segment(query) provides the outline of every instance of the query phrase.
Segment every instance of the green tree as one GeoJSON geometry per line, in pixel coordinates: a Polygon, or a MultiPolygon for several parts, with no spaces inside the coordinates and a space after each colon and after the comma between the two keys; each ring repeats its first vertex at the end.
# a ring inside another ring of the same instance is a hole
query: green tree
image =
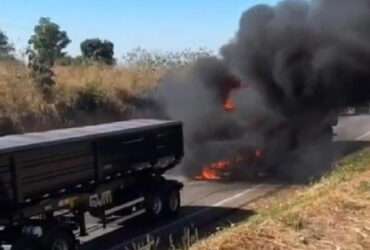
{"type": "Polygon", "coordinates": [[[59,25],[53,22],[48,18],[42,17],[39,21],[38,25],[36,25],[34,29],[34,34],[30,37],[29,43],[32,47],[33,52],[39,59],[52,66],[54,65],[56,59],[61,58],[66,55],[63,51],[71,41],[65,31],[60,30],[59,25]]]}
{"type": "Polygon", "coordinates": [[[8,38],[0,29],[0,59],[12,59],[13,57],[12,53],[14,50],[13,46],[9,43],[8,38]]]}
{"type": "Polygon", "coordinates": [[[80,47],[81,49],[82,54],[84,58],[98,62],[101,62],[109,65],[113,65],[115,63],[114,54],[114,45],[111,41],[105,40],[103,41],[97,38],[93,38],[95,39],[87,39],[81,43],[80,47]]]}
{"type": "Polygon", "coordinates": [[[29,56],[29,65],[33,72],[34,77],[39,84],[43,87],[49,87],[54,85],[53,74],[52,68],[54,65],[56,60],[62,58],[66,55],[63,51],[71,41],[68,37],[67,33],[61,30],[58,24],[54,23],[49,18],[41,17],[38,24],[34,27],[34,33],[29,40],[30,47],[27,52],[29,56]]]}

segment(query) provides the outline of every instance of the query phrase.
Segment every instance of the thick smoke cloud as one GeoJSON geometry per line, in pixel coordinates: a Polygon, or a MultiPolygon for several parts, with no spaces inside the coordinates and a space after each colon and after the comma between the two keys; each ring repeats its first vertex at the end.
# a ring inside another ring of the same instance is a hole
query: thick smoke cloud
{"type": "MultiPolygon", "coordinates": [[[[205,58],[200,60],[190,67],[167,76],[160,85],[156,93],[155,99],[161,108],[163,115],[167,118],[182,120],[184,123],[186,150],[186,157],[183,169],[187,175],[193,176],[200,173],[198,172],[204,164],[232,156],[244,144],[251,141],[242,139],[246,133],[245,126],[248,118],[239,114],[239,109],[234,113],[226,113],[224,109],[223,104],[232,92],[234,88],[239,87],[240,82],[229,71],[222,61],[216,58],[205,58]]],[[[255,96],[251,95],[252,98],[256,100],[255,96]]],[[[251,97],[247,100],[252,101],[251,97]]]]}
{"type": "Polygon", "coordinates": [[[349,105],[356,105],[368,101],[370,96],[370,0],[315,0],[311,1],[295,0],[285,0],[275,6],[259,5],[247,10],[241,17],[239,30],[234,38],[221,49],[220,58],[203,58],[190,67],[167,76],[156,92],[155,99],[165,117],[184,121],[187,157],[184,163],[184,172],[193,177],[206,164],[213,161],[229,158],[236,154],[244,154],[252,148],[263,148],[267,155],[264,164],[269,167],[276,165],[286,165],[287,159],[292,160],[305,168],[304,174],[310,172],[307,161],[315,158],[314,165],[321,161],[323,150],[329,150],[322,138],[330,127],[335,113],[349,105]],[[228,98],[235,100],[236,108],[235,112],[225,112],[223,105],[228,98]]]}
{"type": "Polygon", "coordinates": [[[253,84],[262,91],[266,98],[277,111],[287,116],[294,116],[310,110],[329,110],[351,104],[361,103],[369,98],[370,88],[370,72],[369,68],[370,58],[370,0],[355,0],[351,1],[341,0],[301,1],[293,0],[291,1],[284,1],[273,7],[262,5],[257,6],[245,12],[240,20],[240,28],[233,42],[223,47],[222,52],[224,61],[238,77],[253,84]]]}

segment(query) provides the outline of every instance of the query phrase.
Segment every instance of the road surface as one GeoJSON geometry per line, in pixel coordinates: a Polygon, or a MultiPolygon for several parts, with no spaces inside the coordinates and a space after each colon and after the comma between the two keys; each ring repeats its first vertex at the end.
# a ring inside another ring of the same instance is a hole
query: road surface
{"type": "MultiPolygon", "coordinates": [[[[246,207],[249,202],[271,194],[280,189],[283,185],[271,182],[249,183],[242,182],[236,183],[228,183],[206,182],[187,180],[177,176],[172,177],[181,180],[185,185],[182,194],[182,201],[183,207],[179,216],[175,218],[149,224],[142,219],[135,219],[130,224],[121,225],[118,221],[109,223],[107,227],[103,230],[101,225],[97,223],[95,219],[89,217],[88,222],[89,236],[80,239],[83,243],[82,250],[109,250],[130,249],[133,245],[152,240],[153,244],[168,245],[169,238],[181,239],[181,236],[187,233],[186,230],[192,230],[191,234],[201,234],[205,231],[216,231],[216,221],[224,218],[233,213],[238,212],[240,216],[238,217],[241,221],[253,214],[252,212],[241,208],[246,207]],[[152,235],[152,239],[147,238],[148,234],[152,235]],[[159,243],[156,239],[160,239],[159,243]]],[[[351,116],[341,117],[338,125],[335,129],[335,133],[334,144],[338,145],[338,150],[345,154],[362,147],[367,146],[366,141],[370,141],[370,115],[357,115],[351,116]]]]}
{"type": "MultiPolygon", "coordinates": [[[[135,219],[130,223],[123,226],[117,221],[108,224],[106,229],[103,230],[101,225],[97,224],[94,219],[88,218],[89,237],[80,238],[84,244],[82,249],[97,250],[124,249],[132,244],[132,242],[142,242],[146,241],[147,234],[151,234],[155,238],[161,238],[161,244],[165,244],[169,239],[169,235],[173,234],[173,237],[177,238],[182,236],[185,229],[193,229],[197,228],[201,230],[202,226],[207,226],[219,218],[235,212],[247,203],[264,196],[276,190],[280,186],[277,184],[261,183],[257,184],[245,183],[223,183],[194,181],[182,179],[185,186],[182,192],[182,201],[183,207],[179,215],[175,218],[149,224],[143,219],[135,219]]],[[[250,212],[245,211],[245,217],[250,216],[250,212]]],[[[181,179],[178,176],[172,178],[181,179]]]]}
{"type": "Polygon", "coordinates": [[[339,122],[339,124],[335,127],[335,131],[336,135],[335,140],[340,141],[352,141],[363,142],[370,141],[370,115],[356,115],[352,116],[344,116],[340,117],[339,122]]]}

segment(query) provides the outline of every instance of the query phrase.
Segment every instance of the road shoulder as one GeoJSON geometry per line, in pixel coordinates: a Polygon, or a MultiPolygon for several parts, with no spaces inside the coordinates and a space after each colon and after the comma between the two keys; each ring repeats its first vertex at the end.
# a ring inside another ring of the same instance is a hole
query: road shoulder
{"type": "Polygon", "coordinates": [[[192,250],[231,249],[324,249],[370,249],[370,149],[365,149],[346,158],[337,164],[337,169],[329,176],[324,178],[319,182],[301,190],[284,191],[280,197],[275,195],[269,204],[267,199],[258,205],[263,207],[256,210],[257,214],[241,224],[217,233],[208,239],[200,242],[193,246],[192,250]]]}

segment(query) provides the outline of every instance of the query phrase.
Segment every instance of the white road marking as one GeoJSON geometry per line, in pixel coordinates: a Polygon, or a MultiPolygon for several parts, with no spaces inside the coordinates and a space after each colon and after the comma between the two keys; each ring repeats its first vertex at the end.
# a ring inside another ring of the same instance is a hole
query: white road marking
{"type": "Polygon", "coordinates": [[[367,132],[360,136],[354,139],[356,140],[356,141],[365,139],[366,138],[369,136],[370,136],[370,131],[367,132]]]}
{"type": "MultiPolygon", "coordinates": [[[[177,224],[183,223],[192,218],[198,216],[207,212],[212,209],[212,208],[221,206],[226,204],[230,202],[247,194],[255,191],[266,186],[265,184],[262,184],[258,185],[238,193],[230,197],[220,201],[214,204],[209,207],[205,208],[184,217],[171,223],[158,228],[144,235],[138,236],[130,240],[130,241],[134,241],[143,237],[147,235],[150,235],[174,226],[177,224]]],[[[128,242],[126,241],[111,248],[108,250],[118,250],[128,244],[128,242]]]]}

